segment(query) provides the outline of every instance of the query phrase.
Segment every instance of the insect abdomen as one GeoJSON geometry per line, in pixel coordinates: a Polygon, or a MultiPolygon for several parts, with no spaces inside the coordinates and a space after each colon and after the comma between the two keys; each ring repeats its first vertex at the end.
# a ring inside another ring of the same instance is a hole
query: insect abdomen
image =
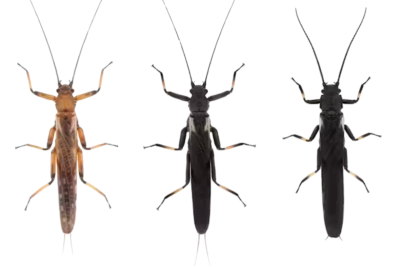
{"type": "Polygon", "coordinates": [[[196,229],[199,234],[204,234],[207,230],[209,225],[210,213],[211,189],[210,164],[206,164],[201,168],[191,168],[191,172],[193,209],[194,218],[196,229]]]}
{"type": "Polygon", "coordinates": [[[60,217],[62,229],[65,234],[68,234],[72,232],[75,223],[76,211],[77,187],[77,121],[75,116],[71,117],[57,116],[57,135],[56,139],[57,161],[58,192],[60,213],[60,217]]]}
{"type": "Polygon", "coordinates": [[[341,233],[343,223],[344,203],[344,195],[343,174],[342,165],[338,162],[335,164],[330,163],[326,164],[323,160],[322,167],[322,185],[323,199],[324,217],[325,225],[327,232],[330,237],[339,237],[341,233]]]}

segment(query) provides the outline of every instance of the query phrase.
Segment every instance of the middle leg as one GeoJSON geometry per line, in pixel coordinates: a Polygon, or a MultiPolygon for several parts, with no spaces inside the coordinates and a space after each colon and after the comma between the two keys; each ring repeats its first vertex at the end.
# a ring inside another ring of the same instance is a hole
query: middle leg
{"type": "Polygon", "coordinates": [[[345,127],[344,126],[346,132],[350,138],[351,139],[354,141],[357,141],[362,139],[368,136],[373,135],[379,137],[381,137],[381,135],[379,135],[372,133],[368,133],[361,136],[357,138],[355,138],[349,127],[346,124],[345,127]]]}
{"type": "Polygon", "coordinates": [[[224,186],[219,184],[216,179],[216,171],[215,166],[214,153],[212,149],[211,152],[211,161],[212,175],[212,179],[216,185],[217,185],[223,189],[237,196],[242,203],[243,203],[244,207],[246,207],[246,205],[241,199],[239,195],[235,192],[224,186]]]}
{"type": "Polygon", "coordinates": [[[50,149],[53,143],[54,137],[54,135],[56,131],[56,127],[54,125],[50,130],[49,132],[47,144],[47,147],[45,148],[40,147],[35,145],[29,144],[22,145],[15,148],[17,149],[21,147],[27,146],[35,148],[42,150],[46,150],[50,149]]]}
{"type": "Polygon", "coordinates": [[[106,145],[115,146],[113,147],[118,147],[118,145],[115,145],[107,143],[100,144],[89,148],[86,147],[86,143],[85,136],[83,130],[79,125],[78,127],[78,133],[79,137],[82,147],[86,150],[90,150],[106,145]]]}
{"type": "Polygon", "coordinates": [[[256,147],[256,145],[252,145],[245,143],[240,143],[226,147],[227,148],[221,148],[221,146],[218,132],[216,128],[212,127],[211,126],[211,131],[213,135],[214,143],[215,141],[215,146],[216,146],[218,150],[226,150],[234,148],[240,146],[244,145],[249,146],[256,147]]]}
{"type": "Polygon", "coordinates": [[[307,139],[298,135],[294,134],[283,138],[284,140],[290,137],[295,137],[304,141],[309,142],[313,141],[313,140],[318,132],[319,130],[319,125],[317,125],[314,129],[309,139],[307,139]]]}
{"type": "Polygon", "coordinates": [[[159,209],[166,199],[179,192],[182,190],[189,184],[190,180],[190,162],[191,160],[190,155],[191,154],[187,153],[186,168],[186,180],[184,186],[176,190],[164,197],[163,201],[161,203],[158,207],[157,210],[159,210],[159,209]]]}
{"type": "Polygon", "coordinates": [[[184,146],[188,129],[187,127],[184,127],[181,131],[180,137],[179,146],[178,148],[175,148],[167,146],[160,144],[156,144],[148,146],[144,146],[144,149],[156,146],[167,149],[171,150],[175,150],[177,151],[182,150],[182,149],[184,146]]]}

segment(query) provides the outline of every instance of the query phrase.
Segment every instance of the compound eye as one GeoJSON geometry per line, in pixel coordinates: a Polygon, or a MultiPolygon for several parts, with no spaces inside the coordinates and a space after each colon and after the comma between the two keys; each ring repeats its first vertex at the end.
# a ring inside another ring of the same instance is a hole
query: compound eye
{"type": "Polygon", "coordinates": [[[60,91],[60,89],[57,89],[56,92],[59,93],[60,91]]]}

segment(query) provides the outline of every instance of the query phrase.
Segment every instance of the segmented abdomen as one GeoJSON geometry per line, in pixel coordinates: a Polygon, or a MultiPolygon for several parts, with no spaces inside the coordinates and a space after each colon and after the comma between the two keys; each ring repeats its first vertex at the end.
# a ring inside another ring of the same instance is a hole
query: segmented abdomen
{"type": "Polygon", "coordinates": [[[58,140],[57,155],[57,181],[58,203],[61,231],[65,234],[71,234],[75,227],[76,217],[77,195],[78,191],[77,184],[77,161],[76,150],[74,150],[75,146],[71,146],[68,141],[62,140],[58,140]]]}

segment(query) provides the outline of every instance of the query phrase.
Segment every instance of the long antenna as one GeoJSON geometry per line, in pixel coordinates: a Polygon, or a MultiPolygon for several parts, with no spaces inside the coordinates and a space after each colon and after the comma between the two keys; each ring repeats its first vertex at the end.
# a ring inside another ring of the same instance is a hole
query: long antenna
{"type": "Polygon", "coordinates": [[[228,17],[235,2],[235,0],[234,0],[230,8],[223,25],[219,35],[213,51],[212,55],[208,68],[204,83],[203,82],[203,87],[207,86],[206,85],[208,75],[209,71],[212,61],[217,45],[223,30],[228,17]]]}
{"type": "Polygon", "coordinates": [[[311,41],[308,36],[300,20],[297,12],[297,8],[295,9],[296,11],[296,15],[299,22],[311,46],[317,62],[321,76],[323,83],[325,83],[323,75],[319,61],[314,48],[311,42],[311,41]]]}
{"type": "Polygon", "coordinates": [[[50,52],[55,69],[56,74],[57,78],[57,82],[58,84],[60,80],[59,79],[58,73],[55,62],[50,46],[46,35],[40,20],[35,8],[33,4],[32,0],[30,0],[32,6],[36,15],[40,25],[45,38],[47,44],[50,52]]]}
{"type": "Polygon", "coordinates": [[[164,5],[166,9],[170,19],[172,23],[178,39],[180,43],[181,48],[184,55],[185,59],[189,74],[191,81],[192,85],[193,83],[193,82],[190,70],[186,56],[179,36],[173,21],[168,9],[164,1],[164,0],[163,1],[164,5]]]}
{"type": "Polygon", "coordinates": [[[102,2],[102,0],[101,0],[98,6],[91,22],[88,30],[84,40],[78,57],[74,71],[72,79],[70,83],[70,86],[72,86],[74,80],[75,74],[79,61],[83,48],[89,32],[93,22],[95,18],[99,8],[102,2]]]}
{"type": "Polygon", "coordinates": [[[358,24],[356,31],[354,32],[353,36],[350,40],[350,42],[348,45],[342,61],[342,65],[340,67],[339,71],[335,84],[341,83],[340,82],[340,78],[341,80],[344,68],[344,65],[346,65],[347,57],[348,57],[352,46],[357,37],[357,36],[360,31],[363,24],[364,24],[365,18],[367,15],[368,8],[367,5],[364,9],[364,12],[362,17],[359,23],[358,24]]]}

